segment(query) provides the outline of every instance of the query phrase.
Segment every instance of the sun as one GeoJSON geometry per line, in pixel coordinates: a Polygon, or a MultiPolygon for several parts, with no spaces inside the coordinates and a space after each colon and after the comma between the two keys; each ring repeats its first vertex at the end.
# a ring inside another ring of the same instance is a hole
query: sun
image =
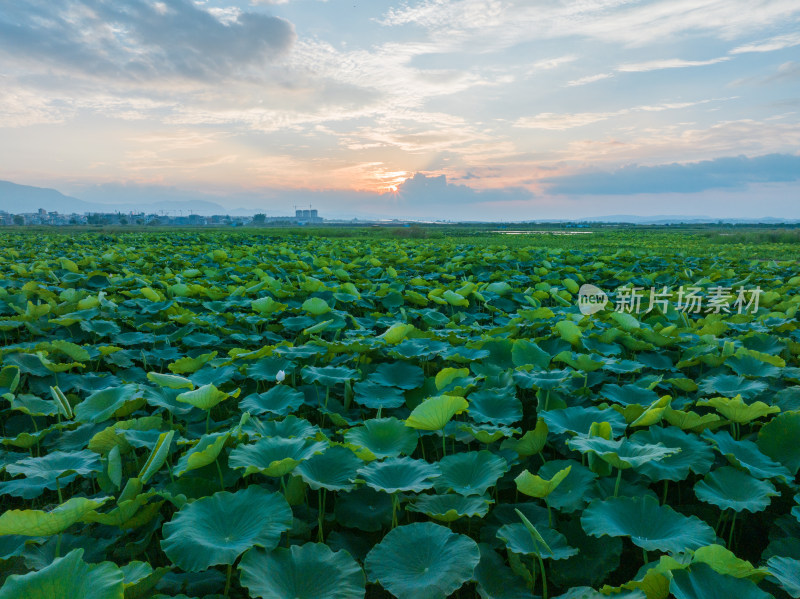
{"type": "Polygon", "coordinates": [[[396,194],[403,182],[410,177],[410,173],[407,171],[388,171],[381,169],[373,173],[373,177],[377,182],[377,189],[380,194],[396,194]]]}

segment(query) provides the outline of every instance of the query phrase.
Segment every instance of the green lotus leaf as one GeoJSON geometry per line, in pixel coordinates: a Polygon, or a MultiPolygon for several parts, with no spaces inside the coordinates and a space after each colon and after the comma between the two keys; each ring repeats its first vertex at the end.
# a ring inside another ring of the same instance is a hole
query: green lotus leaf
{"type": "Polygon", "coordinates": [[[701,433],[706,429],[714,429],[726,423],[718,414],[705,414],[701,416],[697,413],[692,411],[675,410],[668,406],[664,409],[664,417],[670,425],[674,426],[697,433],[701,433]]]}
{"type": "Polygon", "coordinates": [[[251,485],[234,493],[222,491],[187,504],[176,513],[171,520],[163,525],[162,549],[170,560],[184,570],[197,573],[218,564],[230,565],[245,551],[255,546],[270,550],[276,547],[282,534],[291,527],[293,518],[291,510],[282,495],[268,491],[256,485],[251,485]]]}
{"type": "Polygon", "coordinates": [[[179,359],[172,363],[168,364],[167,368],[173,373],[178,375],[194,373],[207,363],[216,357],[218,351],[212,351],[212,352],[192,357],[186,356],[179,359]]]}
{"type": "Polygon", "coordinates": [[[702,392],[706,395],[720,395],[731,398],[739,395],[745,399],[751,399],[767,389],[767,384],[761,381],[751,380],[741,376],[722,374],[710,376],[705,378],[699,385],[702,392]]]}
{"type": "Polygon", "coordinates": [[[693,516],[687,517],[680,514],[667,505],[659,505],[658,500],[651,496],[620,497],[594,501],[586,508],[581,517],[582,526],[587,533],[593,536],[629,536],[634,544],[648,551],[653,550],[676,553],[712,544],[716,538],[714,530],[704,522],[693,516]]]}
{"type": "Polygon", "coordinates": [[[646,407],[659,400],[658,394],[651,390],[634,384],[630,384],[622,386],[614,384],[605,384],[599,393],[601,397],[623,406],[636,405],[646,407]]]}
{"type": "Polygon", "coordinates": [[[582,330],[571,320],[561,320],[554,325],[554,328],[560,337],[569,343],[574,346],[578,345],[583,334],[582,330]]]}
{"type": "Polygon", "coordinates": [[[392,523],[392,500],[390,496],[368,487],[363,487],[337,497],[335,508],[336,521],[347,527],[360,529],[369,532],[375,532],[392,523]]]}
{"type": "Polygon", "coordinates": [[[558,410],[542,411],[540,415],[547,425],[550,433],[555,434],[572,433],[584,435],[588,434],[592,424],[596,422],[608,422],[612,428],[612,436],[618,437],[624,434],[627,424],[623,416],[616,411],[611,409],[603,410],[594,406],[586,407],[580,407],[576,406],[558,410]]]}
{"type": "Polygon", "coordinates": [[[209,410],[229,397],[238,397],[239,389],[237,389],[232,393],[224,392],[218,389],[213,383],[209,383],[191,391],[181,393],[175,398],[179,402],[186,403],[201,409],[209,410]]]}
{"type": "Polygon", "coordinates": [[[345,441],[354,445],[364,447],[378,458],[395,457],[412,454],[418,445],[418,434],[407,427],[402,421],[392,417],[390,418],[378,418],[365,420],[362,426],[352,428],[346,431],[344,435],[345,441]]]}
{"type": "Polygon", "coordinates": [[[526,469],[514,479],[517,489],[526,495],[538,498],[544,498],[551,494],[569,474],[571,470],[571,465],[557,472],[549,479],[545,479],[537,475],[533,475],[526,469]]]}
{"type": "Polygon", "coordinates": [[[406,426],[421,430],[441,430],[455,415],[460,413],[468,408],[468,402],[462,397],[443,395],[429,398],[425,400],[415,408],[405,422],[406,426]]]}
{"type": "Polygon", "coordinates": [[[402,406],[405,402],[404,391],[399,388],[383,386],[376,382],[367,380],[358,382],[354,385],[355,398],[356,402],[368,408],[375,409],[390,409],[402,406]]]}
{"type": "Polygon", "coordinates": [[[147,460],[143,466],[137,478],[141,480],[144,485],[163,465],[168,457],[171,444],[175,431],[171,430],[160,434],[147,460]]]}
{"type": "Polygon", "coordinates": [[[177,464],[174,469],[175,476],[181,476],[189,471],[199,469],[212,463],[216,460],[230,436],[230,430],[225,432],[215,433],[205,435],[192,447],[180,457],[177,464]]]}
{"type": "MultiPolygon", "coordinates": [[[[564,560],[559,560],[551,564],[551,570],[552,580],[562,588],[566,588],[582,585],[600,585],[613,572],[619,567],[623,548],[622,538],[612,537],[594,537],[587,535],[581,526],[579,518],[572,518],[568,520],[559,520],[558,525],[559,532],[566,537],[568,545],[579,548],[579,553],[564,560]]],[[[577,473],[573,471],[568,479],[577,473]]],[[[563,483],[560,488],[564,487],[563,483]]]]}
{"type": "Polygon", "coordinates": [[[551,355],[542,349],[534,342],[528,339],[516,339],[511,350],[512,361],[515,367],[522,367],[530,365],[543,369],[547,368],[551,360],[551,355]]]}
{"type": "Polygon", "coordinates": [[[458,432],[457,438],[462,441],[471,442],[473,439],[488,445],[502,439],[516,435],[522,432],[520,428],[490,425],[491,424],[473,425],[467,423],[463,424],[454,421],[455,428],[458,432]]]}
{"type": "Polygon", "coordinates": [[[737,394],[734,398],[724,397],[715,397],[710,399],[698,401],[697,406],[710,406],[727,419],[740,424],[745,424],[767,415],[780,412],[780,408],[776,406],[770,406],[761,401],[757,401],[749,405],[744,402],[741,396],[737,394]]]}
{"type": "Polygon", "coordinates": [[[322,442],[318,442],[308,439],[297,438],[265,437],[253,444],[239,445],[229,455],[228,465],[232,468],[245,468],[244,476],[254,473],[261,473],[268,476],[282,476],[292,471],[299,463],[315,454],[324,451],[328,444],[322,442]]]}
{"type": "Polygon", "coordinates": [[[17,388],[20,380],[20,369],[16,366],[4,366],[0,372],[0,396],[12,395],[17,388]]]}
{"type": "Polygon", "coordinates": [[[440,475],[439,467],[422,460],[413,459],[408,457],[388,458],[383,461],[374,461],[358,470],[357,474],[370,488],[392,494],[399,491],[410,492],[419,492],[431,488],[434,484],[433,479],[440,475]]]}
{"type": "Polygon", "coordinates": [[[547,495],[547,501],[550,506],[566,513],[582,509],[588,501],[587,495],[594,482],[597,478],[597,474],[593,472],[588,468],[573,460],[551,460],[544,464],[538,471],[538,475],[546,479],[551,479],[559,472],[570,466],[570,471],[560,484],[547,495]]]}
{"type": "Polygon", "coordinates": [[[486,389],[469,394],[469,410],[470,416],[475,422],[482,423],[486,422],[494,424],[509,425],[522,420],[522,404],[513,393],[497,389],[486,389]]]}
{"type": "Polygon", "coordinates": [[[23,575],[10,575],[0,589],[0,599],[123,599],[123,573],[117,565],[111,562],[102,562],[98,564],[88,564],[82,560],[84,549],[75,549],[62,558],[55,559],[51,564],[40,570],[23,575]]]}
{"type": "Polygon", "coordinates": [[[358,377],[358,373],[356,370],[344,367],[330,366],[317,367],[307,366],[302,369],[302,379],[307,383],[318,383],[325,387],[329,387],[350,381],[358,377]]]}
{"type": "Polygon", "coordinates": [[[761,452],[784,465],[795,476],[800,470],[800,443],[796,443],[800,436],[800,410],[781,414],[771,420],[760,429],[757,442],[761,452]]]}
{"type": "Polygon", "coordinates": [[[51,490],[56,488],[57,479],[61,479],[59,485],[64,486],[79,476],[85,476],[102,470],[97,454],[88,450],[83,450],[76,452],[67,452],[55,451],[38,458],[24,458],[6,466],[6,471],[12,475],[24,475],[25,477],[38,479],[46,484],[46,488],[51,490]]]}
{"type": "Polygon", "coordinates": [[[140,391],[138,385],[124,385],[119,387],[110,387],[93,393],[74,407],[75,416],[78,421],[83,422],[99,423],[114,417],[125,417],[144,405],[146,401],[140,391]]]}
{"type": "Polygon", "coordinates": [[[754,477],[760,479],[776,478],[785,482],[789,482],[793,479],[790,471],[782,464],[773,460],[762,452],[757,444],[748,440],[735,440],[726,430],[713,434],[707,431],[702,436],[711,441],[720,453],[725,456],[733,466],[747,470],[754,477]]]}
{"type": "Polygon", "coordinates": [[[302,304],[301,309],[315,316],[319,316],[326,313],[330,312],[331,308],[325,300],[316,297],[314,298],[309,298],[302,304]]]}
{"type": "Polygon", "coordinates": [[[146,596],[170,570],[168,567],[161,567],[154,570],[148,562],[133,561],[121,567],[124,578],[123,582],[126,598],[131,599],[146,596]]]}
{"type": "Polygon", "coordinates": [[[48,511],[36,510],[10,510],[3,512],[0,516],[0,535],[47,536],[57,534],[68,528],[73,524],[82,520],[112,498],[106,497],[91,499],[80,497],[74,497],[48,511]]]}
{"type": "Polygon", "coordinates": [[[421,367],[403,361],[399,361],[392,363],[385,363],[378,365],[375,371],[368,378],[369,381],[373,381],[380,385],[390,387],[394,387],[406,390],[414,389],[422,386],[424,379],[424,373],[421,367]]]}
{"type": "Polygon", "coordinates": [[[573,370],[569,369],[551,370],[547,371],[537,370],[528,371],[520,370],[514,372],[513,376],[516,384],[525,389],[531,389],[552,390],[559,386],[575,374],[573,370]]]}
{"type": "Polygon", "coordinates": [[[748,561],[740,559],[731,551],[722,546],[717,544],[713,544],[697,549],[692,556],[692,563],[705,563],[712,567],[716,572],[740,578],[748,577],[755,582],[758,582],[770,573],[768,570],[761,568],[754,568],[752,564],[748,561]]]}
{"type": "Polygon", "coordinates": [[[239,565],[241,584],[248,589],[250,596],[266,599],[357,599],[365,596],[365,579],[363,571],[356,561],[345,551],[333,552],[328,546],[318,543],[307,543],[301,546],[294,545],[289,548],[280,548],[270,552],[260,549],[249,550],[243,557],[239,565]]]}
{"type": "Polygon", "coordinates": [[[663,480],[680,481],[688,477],[690,471],[703,475],[709,471],[714,461],[714,454],[710,445],[702,441],[695,436],[685,433],[679,427],[652,427],[647,430],[639,431],[630,437],[631,442],[653,445],[660,444],[666,447],[681,450],[676,453],[654,461],[645,463],[639,466],[638,471],[652,480],[657,481],[663,480]]]}
{"type": "Polygon", "coordinates": [[[266,358],[260,359],[250,364],[246,368],[246,372],[247,378],[259,381],[276,382],[278,376],[280,371],[284,371],[284,375],[291,373],[294,369],[293,363],[285,358],[276,356],[272,356],[266,358]]]}
{"type": "Polygon", "coordinates": [[[532,555],[546,559],[558,560],[565,559],[578,554],[579,550],[569,546],[565,536],[549,527],[542,527],[537,530],[543,541],[537,540],[524,523],[512,523],[503,525],[497,532],[497,537],[504,542],[509,550],[515,553],[523,555],[532,555]]]}
{"type": "Polygon", "coordinates": [[[800,560],[787,557],[772,556],[767,562],[767,567],[770,573],[777,579],[784,591],[794,598],[800,598],[800,560]]]}
{"type": "Polygon", "coordinates": [[[531,599],[531,590],[527,588],[522,579],[514,575],[513,571],[506,565],[504,561],[491,546],[485,543],[479,543],[480,561],[474,572],[474,579],[476,583],[476,589],[481,599],[531,599]]]}
{"type": "Polygon", "coordinates": [[[194,385],[191,380],[180,376],[160,373],[156,372],[147,372],[147,379],[155,383],[161,387],[165,387],[171,389],[182,389],[186,388],[191,390],[194,389],[194,385]]]}
{"type": "Polygon", "coordinates": [[[331,446],[323,453],[315,455],[304,461],[297,466],[293,473],[301,477],[314,490],[322,488],[331,491],[348,491],[353,489],[356,485],[351,481],[355,478],[358,468],[364,464],[354,453],[345,447],[337,446],[331,446]]]}
{"type": "Polygon", "coordinates": [[[59,407],[54,401],[42,399],[33,395],[27,394],[22,394],[15,396],[11,395],[9,398],[10,405],[10,409],[16,411],[33,416],[53,416],[59,413],[59,407]]]}
{"type": "MultiPolygon", "coordinates": [[[[583,587],[575,587],[564,593],[552,599],[606,599],[610,596],[588,587],[583,587]]],[[[617,593],[616,591],[612,596],[616,599],[647,599],[647,595],[642,590],[636,589],[631,590],[627,590],[617,593]]]]}
{"type": "Polygon", "coordinates": [[[527,457],[540,453],[546,444],[549,430],[547,424],[543,419],[539,418],[534,429],[526,431],[519,439],[512,438],[504,440],[501,446],[501,450],[509,449],[516,452],[521,457],[527,457]]]}
{"type": "Polygon", "coordinates": [[[699,500],[718,506],[721,510],[731,509],[737,512],[745,510],[755,513],[765,510],[770,502],[770,497],[779,495],[772,483],[760,480],[729,466],[717,469],[705,476],[703,480],[696,483],[694,488],[695,494],[699,500]]]}
{"type": "MultiPolygon", "coordinates": [[[[294,438],[310,438],[315,437],[320,430],[318,426],[313,425],[307,420],[290,415],[282,420],[272,420],[256,426],[258,433],[262,436],[271,437],[294,438]]],[[[252,422],[256,425],[255,418],[252,422]]]]}
{"type": "Polygon", "coordinates": [[[454,533],[444,526],[428,522],[400,526],[390,531],[381,542],[371,549],[365,560],[365,569],[370,580],[378,582],[398,599],[445,599],[470,580],[480,559],[480,552],[477,544],[469,537],[454,533]]]}
{"type": "Polygon", "coordinates": [[[413,503],[408,505],[406,509],[426,514],[436,520],[449,523],[463,517],[483,517],[488,513],[491,500],[481,496],[467,496],[449,493],[442,495],[433,495],[425,494],[419,495],[413,503]]]}
{"type": "Polygon", "coordinates": [[[624,438],[616,441],[605,439],[601,437],[574,437],[567,442],[570,448],[577,450],[582,453],[593,452],[597,454],[605,461],[614,467],[622,469],[638,467],[646,463],[661,459],[679,452],[680,448],[666,447],[660,444],[641,444],[624,438]]]}
{"type": "Polygon", "coordinates": [[[738,599],[771,599],[772,596],[758,588],[754,583],[746,579],[732,577],[717,573],[707,564],[699,563],[685,570],[676,570],[672,572],[672,579],[669,586],[669,590],[676,599],[696,599],[701,597],[705,599],[730,599],[734,597],[738,599]]]}
{"type": "Polygon", "coordinates": [[[260,314],[264,315],[276,313],[286,309],[288,305],[276,301],[271,297],[266,296],[252,301],[250,305],[253,311],[257,312],[260,314]]]}
{"type": "Polygon", "coordinates": [[[268,413],[280,416],[285,416],[299,409],[304,404],[304,397],[302,393],[286,385],[277,385],[263,393],[258,393],[249,395],[239,402],[240,408],[256,415],[268,413]]]}
{"type": "Polygon", "coordinates": [[[488,489],[496,484],[498,479],[508,470],[508,465],[505,459],[486,450],[475,452],[463,452],[443,457],[437,464],[442,475],[434,481],[435,490],[440,493],[453,492],[466,496],[477,495],[484,495],[488,489]]]}

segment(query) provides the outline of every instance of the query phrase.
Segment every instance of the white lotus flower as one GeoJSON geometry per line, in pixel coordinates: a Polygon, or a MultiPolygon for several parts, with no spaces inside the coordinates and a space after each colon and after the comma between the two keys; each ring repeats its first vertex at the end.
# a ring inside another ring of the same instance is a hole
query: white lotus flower
{"type": "Polygon", "coordinates": [[[280,383],[284,381],[286,377],[286,374],[284,370],[279,370],[276,375],[276,380],[279,384],[280,383]]]}

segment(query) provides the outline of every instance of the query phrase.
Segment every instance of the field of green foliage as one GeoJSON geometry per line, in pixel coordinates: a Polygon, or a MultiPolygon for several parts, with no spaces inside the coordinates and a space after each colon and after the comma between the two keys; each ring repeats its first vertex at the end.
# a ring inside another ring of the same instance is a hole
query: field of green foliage
{"type": "Polygon", "coordinates": [[[266,598],[339,599],[394,596],[401,599],[490,598],[750,599],[800,597],[800,344],[798,251],[768,239],[759,245],[675,232],[610,232],[571,237],[465,235],[422,238],[174,231],[156,232],[0,235],[0,599],[266,598]],[[607,293],[608,304],[580,304],[584,283],[607,293]]]}

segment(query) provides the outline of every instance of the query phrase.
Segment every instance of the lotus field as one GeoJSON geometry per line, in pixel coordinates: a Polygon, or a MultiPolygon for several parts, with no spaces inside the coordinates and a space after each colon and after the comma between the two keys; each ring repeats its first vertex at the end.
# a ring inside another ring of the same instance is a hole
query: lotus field
{"type": "Polygon", "coordinates": [[[798,263],[772,251],[710,248],[674,233],[655,253],[645,238],[625,250],[575,239],[544,242],[495,238],[412,239],[188,232],[4,236],[0,254],[0,362],[0,599],[266,598],[339,599],[394,596],[401,599],[488,598],[750,599],[800,597],[800,344],[798,263]],[[588,283],[608,294],[606,307],[584,315],[578,291],[588,283]],[[698,311],[680,304],[691,287],[706,299],[698,311]],[[643,289],[640,307],[623,301],[634,287],[643,289]],[[711,302],[720,288],[732,291],[730,303],[711,302]],[[734,303],[739,292],[755,290],[746,305],[734,303]],[[662,301],[651,306],[651,289],[662,301]]]}

